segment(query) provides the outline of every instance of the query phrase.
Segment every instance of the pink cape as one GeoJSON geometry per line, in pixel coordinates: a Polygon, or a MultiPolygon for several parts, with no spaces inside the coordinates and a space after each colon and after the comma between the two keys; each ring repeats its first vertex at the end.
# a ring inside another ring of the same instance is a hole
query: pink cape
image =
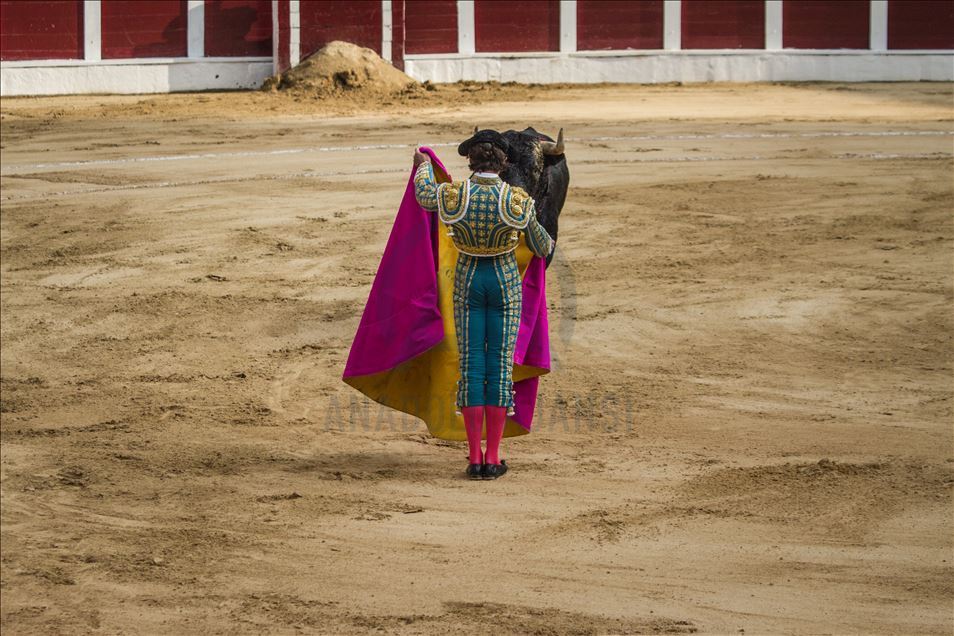
{"type": "MultiPolygon", "coordinates": [[[[431,434],[445,439],[464,440],[463,419],[457,414],[454,402],[458,376],[456,342],[450,293],[453,287],[453,274],[457,251],[443,229],[435,213],[424,210],[416,203],[412,170],[352,345],[342,379],[377,402],[424,419],[431,434]]],[[[545,285],[545,262],[531,254],[522,239],[517,254],[523,279],[523,305],[514,358],[515,400],[514,415],[508,418],[505,437],[530,432],[537,394],[539,376],[549,372],[550,362],[545,285]]],[[[431,148],[421,148],[431,157],[439,181],[450,181],[450,176],[431,148]]]]}

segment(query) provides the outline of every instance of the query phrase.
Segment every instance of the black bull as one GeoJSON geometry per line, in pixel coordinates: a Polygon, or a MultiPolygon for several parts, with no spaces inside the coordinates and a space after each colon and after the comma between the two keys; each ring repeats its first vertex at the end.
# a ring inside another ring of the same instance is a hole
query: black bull
{"type": "MultiPolygon", "coordinates": [[[[553,239],[557,239],[559,216],[566,199],[569,182],[569,173],[563,147],[563,133],[562,128],[556,142],[551,138],[529,127],[522,131],[509,130],[501,134],[509,144],[508,165],[501,175],[504,180],[511,185],[520,187],[534,198],[537,218],[553,239]]],[[[552,252],[547,261],[548,267],[553,256],[552,252]]]]}

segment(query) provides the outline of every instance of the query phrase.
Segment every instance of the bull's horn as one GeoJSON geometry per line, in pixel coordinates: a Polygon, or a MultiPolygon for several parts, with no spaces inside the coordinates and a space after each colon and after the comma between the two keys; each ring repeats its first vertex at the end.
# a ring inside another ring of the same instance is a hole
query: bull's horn
{"type": "Polygon", "coordinates": [[[559,132],[557,142],[543,141],[540,142],[543,154],[550,155],[560,155],[564,154],[564,146],[563,129],[561,128],[559,132]]]}
{"type": "Polygon", "coordinates": [[[477,134],[479,131],[479,126],[475,125],[474,130],[474,134],[477,134]]]}

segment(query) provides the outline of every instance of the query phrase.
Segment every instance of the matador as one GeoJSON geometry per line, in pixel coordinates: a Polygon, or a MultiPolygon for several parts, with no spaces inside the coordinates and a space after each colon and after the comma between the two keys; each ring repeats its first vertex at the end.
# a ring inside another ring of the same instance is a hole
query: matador
{"type": "Polygon", "coordinates": [[[469,462],[466,472],[471,479],[495,479],[507,471],[506,461],[499,458],[499,447],[507,414],[514,414],[512,370],[515,343],[520,322],[522,301],[521,279],[514,251],[523,232],[529,250],[543,258],[549,257],[555,243],[536,218],[534,200],[524,191],[501,180],[500,173],[506,166],[507,141],[497,132],[489,129],[479,131],[458,146],[458,153],[468,158],[472,175],[466,180],[438,184],[428,156],[415,152],[415,192],[418,203],[427,210],[437,212],[459,252],[455,272],[453,296],[454,316],[459,358],[459,378],[457,386],[457,407],[463,415],[469,447],[469,462]],[[480,444],[486,416],[486,451],[482,453],[480,444]]]}

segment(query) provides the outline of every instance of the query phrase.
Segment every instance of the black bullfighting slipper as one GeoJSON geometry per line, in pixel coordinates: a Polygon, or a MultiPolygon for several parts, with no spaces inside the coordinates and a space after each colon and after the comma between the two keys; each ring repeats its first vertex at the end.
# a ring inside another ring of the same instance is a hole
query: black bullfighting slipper
{"type": "Polygon", "coordinates": [[[478,480],[483,478],[483,470],[484,464],[469,464],[466,470],[466,476],[473,480],[478,480]]]}
{"type": "Polygon", "coordinates": [[[483,479],[486,480],[493,480],[502,476],[507,472],[508,468],[505,460],[501,460],[501,464],[484,464],[483,479]]]}

